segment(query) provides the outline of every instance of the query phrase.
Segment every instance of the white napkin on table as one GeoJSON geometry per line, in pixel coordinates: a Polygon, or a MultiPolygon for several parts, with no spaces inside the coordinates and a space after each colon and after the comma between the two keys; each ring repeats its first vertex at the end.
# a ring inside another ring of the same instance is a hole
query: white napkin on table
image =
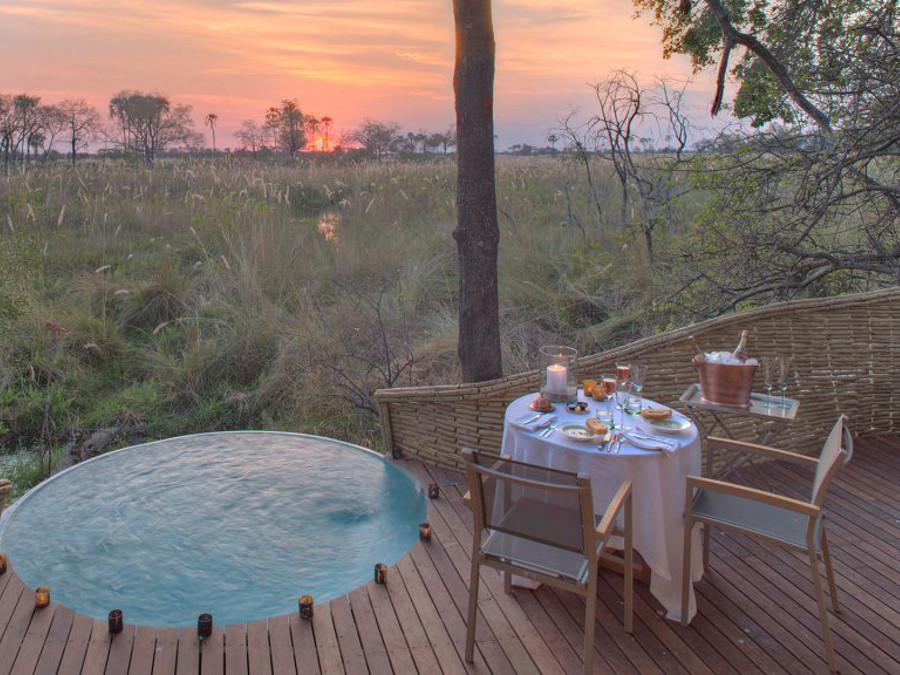
{"type": "Polygon", "coordinates": [[[526,421],[534,417],[537,413],[532,412],[510,421],[511,425],[519,429],[531,432],[543,428],[556,421],[557,416],[553,414],[545,414],[537,419],[526,423],[526,421]]]}
{"type": "Polygon", "coordinates": [[[676,442],[660,439],[637,438],[626,431],[624,435],[629,444],[642,449],[662,451],[669,455],[679,448],[676,442]]]}

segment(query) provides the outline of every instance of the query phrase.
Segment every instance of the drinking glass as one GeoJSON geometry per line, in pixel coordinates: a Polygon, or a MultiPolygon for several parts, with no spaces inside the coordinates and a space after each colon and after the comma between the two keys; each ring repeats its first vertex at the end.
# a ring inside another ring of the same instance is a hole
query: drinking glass
{"type": "MultiPolygon", "coordinates": [[[[627,363],[616,363],[616,377],[617,385],[620,389],[629,381],[631,370],[631,365],[627,363]]],[[[616,400],[617,408],[621,410],[624,404],[627,399],[623,396],[616,395],[616,400]]]]}
{"type": "Polygon", "coordinates": [[[611,428],[614,428],[614,414],[613,401],[616,391],[617,385],[616,378],[611,377],[603,377],[601,381],[603,392],[606,397],[606,410],[605,415],[600,419],[611,428]]]}
{"type": "Polygon", "coordinates": [[[621,423],[618,428],[627,429],[626,407],[626,403],[630,394],[630,384],[627,380],[617,382],[615,394],[616,400],[616,408],[621,411],[621,423]]]}
{"type": "Polygon", "coordinates": [[[792,360],[792,356],[780,356],[778,359],[778,385],[781,395],[781,406],[786,408],[785,400],[785,396],[788,383],[788,379],[790,372],[792,360]]]}
{"type": "Polygon", "coordinates": [[[777,378],[778,362],[778,358],[774,356],[761,356],[760,363],[763,369],[764,381],[764,385],[767,395],[767,399],[766,408],[770,409],[772,405],[772,393],[775,382],[777,378]]]}
{"type": "Polygon", "coordinates": [[[646,371],[646,366],[641,363],[634,363],[630,365],[629,390],[629,395],[626,400],[625,407],[625,412],[632,415],[640,415],[642,412],[642,392],[646,371]]]}

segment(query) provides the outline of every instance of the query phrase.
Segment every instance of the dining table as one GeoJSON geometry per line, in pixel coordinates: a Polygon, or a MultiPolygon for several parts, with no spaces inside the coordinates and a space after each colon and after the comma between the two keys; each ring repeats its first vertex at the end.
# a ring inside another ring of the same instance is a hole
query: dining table
{"type": "MultiPolygon", "coordinates": [[[[543,418],[527,422],[536,415],[529,407],[536,394],[528,394],[512,402],[505,411],[501,452],[514,460],[566,471],[586,474],[590,477],[595,511],[600,515],[623,482],[630,480],[633,485],[633,543],[650,571],[650,591],[665,610],[668,619],[681,621],[681,593],[684,535],[684,511],[687,475],[701,475],[702,463],[701,443],[696,425],[679,412],[672,410],[673,419],[683,422],[684,430],[663,435],[639,415],[628,414],[604,401],[596,401],[579,390],[577,399],[586,403],[585,412],[572,412],[562,403],[554,404],[554,410],[543,418]],[[562,428],[571,425],[584,425],[586,420],[612,408],[617,431],[623,431],[621,445],[573,440],[563,433],[562,428]],[[553,419],[552,429],[543,423],[553,419]]],[[[691,580],[695,582],[701,579],[703,572],[703,557],[695,554],[692,558],[691,580]]],[[[696,605],[692,583],[690,591],[689,620],[696,614],[696,605]]],[[[642,409],[668,407],[648,399],[641,399],[642,409]]],[[[693,533],[695,550],[701,550],[702,538],[697,527],[693,533]]]]}

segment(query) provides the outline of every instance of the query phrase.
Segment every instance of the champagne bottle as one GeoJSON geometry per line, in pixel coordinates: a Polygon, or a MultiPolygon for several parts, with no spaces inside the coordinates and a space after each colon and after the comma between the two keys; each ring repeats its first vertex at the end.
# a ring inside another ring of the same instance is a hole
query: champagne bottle
{"type": "Polygon", "coordinates": [[[741,362],[745,362],[749,357],[749,353],[746,348],[746,344],[748,336],[748,330],[742,330],[739,343],[732,353],[733,357],[741,362]]]}

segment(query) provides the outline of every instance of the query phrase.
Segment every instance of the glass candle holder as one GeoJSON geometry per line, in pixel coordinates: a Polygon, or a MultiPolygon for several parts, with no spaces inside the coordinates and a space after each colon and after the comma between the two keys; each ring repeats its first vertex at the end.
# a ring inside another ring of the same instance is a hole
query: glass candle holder
{"type": "Polygon", "coordinates": [[[203,613],[198,616],[197,629],[198,638],[204,639],[211,636],[213,627],[213,616],[208,613],[203,613]]]}
{"type": "Polygon", "coordinates": [[[38,586],[35,590],[35,608],[40,609],[47,607],[50,603],[50,588],[46,586],[38,586]]]}
{"type": "Polygon", "coordinates": [[[122,609],[115,609],[110,611],[108,617],[108,626],[110,634],[118,634],[122,632],[124,625],[124,617],[122,609]]]}
{"type": "Polygon", "coordinates": [[[383,563],[376,563],[374,570],[374,580],[376,584],[382,585],[386,584],[388,569],[387,565],[383,563]]]}
{"type": "Polygon", "coordinates": [[[430,541],[432,536],[432,531],[430,523],[428,521],[419,524],[419,534],[420,540],[425,541],[430,541]]]}
{"type": "Polygon", "coordinates": [[[314,609],[314,598],[310,595],[304,595],[299,598],[298,604],[299,608],[299,614],[302,619],[309,620],[313,619],[314,609]]]}
{"type": "Polygon", "coordinates": [[[434,482],[429,484],[428,491],[428,497],[433,500],[439,498],[440,494],[440,488],[438,484],[434,482]]]}
{"type": "Polygon", "coordinates": [[[8,563],[7,558],[5,554],[0,554],[0,575],[5,574],[8,568],[8,563]]]}
{"type": "Polygon", "coordinates": [[[541,394],[545,395],[551,402],[560,403],[566,403],[577,400],[577,389],[578,385],[577,370],[577,351],[573,348],[559,345],[541,346],[541,394]]]}

